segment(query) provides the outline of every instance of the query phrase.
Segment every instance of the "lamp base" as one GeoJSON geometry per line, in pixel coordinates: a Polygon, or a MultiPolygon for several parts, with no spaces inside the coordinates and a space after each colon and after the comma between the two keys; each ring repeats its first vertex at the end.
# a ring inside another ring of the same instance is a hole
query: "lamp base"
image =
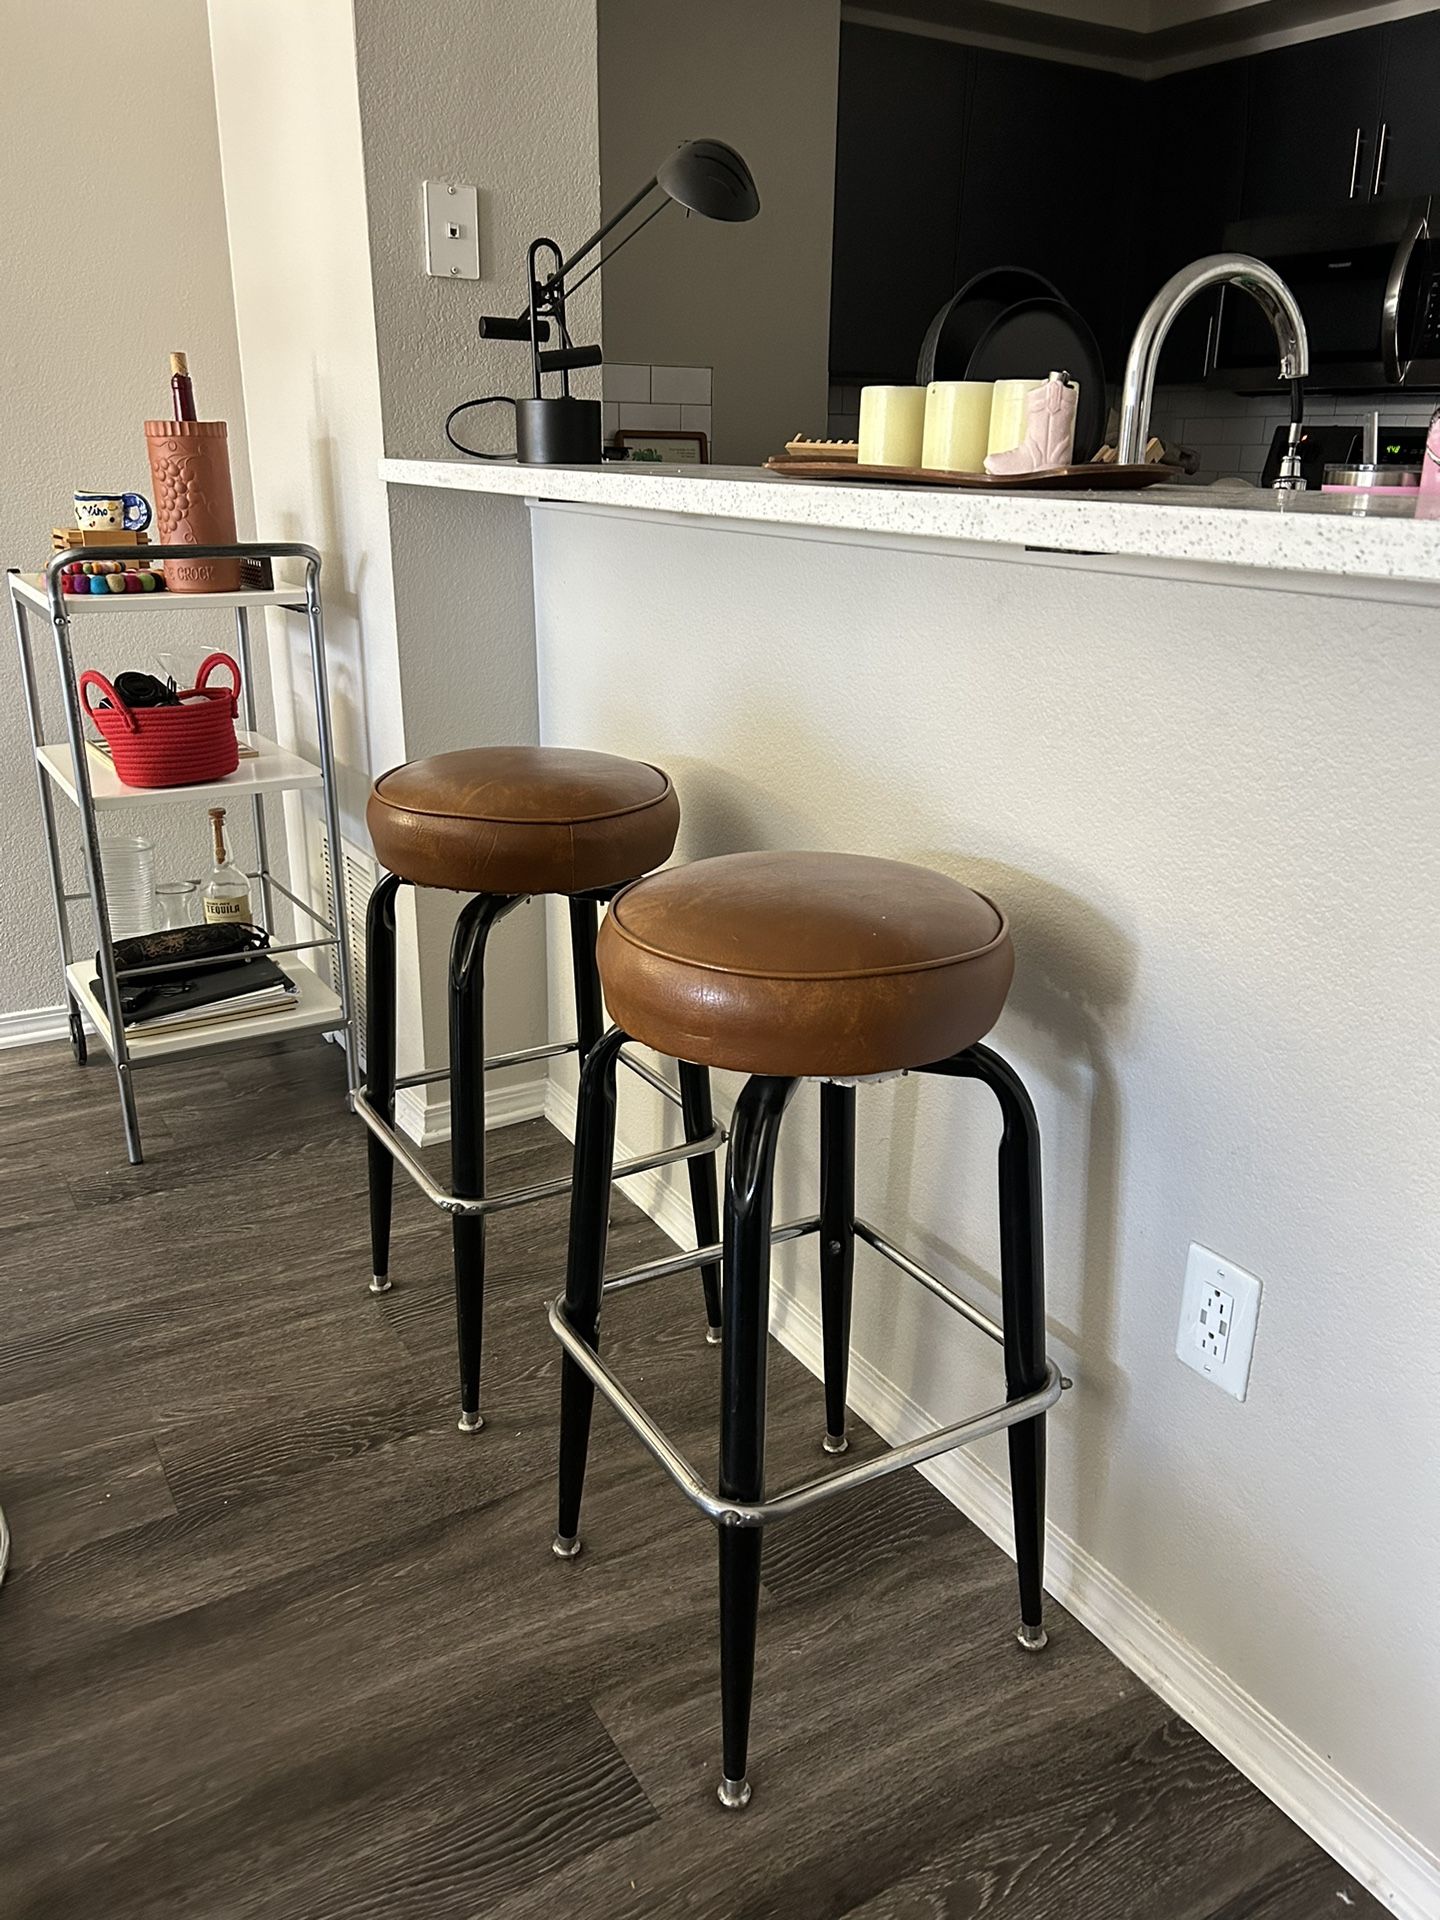
{"type": "Polygon", "coordinates": [[[575,465],[598,464],[602,461],[602,411],[600,402],[565,396],[518,399],[516,405],[517,461],[521,464],[546,465],[575,465]]]}

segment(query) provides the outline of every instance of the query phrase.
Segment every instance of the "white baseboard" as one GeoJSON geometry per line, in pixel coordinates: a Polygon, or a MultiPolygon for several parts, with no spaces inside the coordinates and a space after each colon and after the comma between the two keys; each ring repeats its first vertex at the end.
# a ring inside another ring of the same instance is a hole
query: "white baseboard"
{"type": "MultiPolygon", "coordinates": [[[[443,1143],[451,1137],[449,1092],[438,1092],[427,1099],[427,1088],[420,1086],[401,1088],[396,1097],[396,1127],[420,1147],[443,1143]]],[[[486,1127],[489,1131],[542,1117],[547,1111],[547,1080],[542,1073],[518,1083],[486,1091],[486,1127]]]]}
{"type": "MultiPolygon", "coordinates": [[[[1098,1561],[1052,1523],[1046,1530],[1046,1590],[1306,1833],[1401,1920],[1436,1920],[1440,1913],[1440,1858],[1381,1811],[1331,1766],[1147,1608],[1098,1561]]],[[[918,1469],[1012,1559],[1014,1551],[1010,1496],[1006,1483],[963,1447],[918,1469]]],[[[857,1352],[852,1354],[848,1400],[854,1412],[893,1446],[917,1437],[941,1424],[857,1352]]],[[[626,1180],[625,1191],[679,1245],[694,1245],[688,1196],[662,1168],[626,1180]]],[[[776,1288],[771,1332],[818,1378],[822,1370],[819,1320],[805,1305],[776,1288]]],[[[575,1095],[552,1080],[545,1103],[546,1115],[559,1130],[574,1138],[575,1095]]],[[[640,1151],[617,1140],[617,1158],[640,1151]]]]}
{"type": "Polygon", "coordinates": [[[0,1049],[38,1044],[68,1038],[68,1022],[65,1007],[50,1007],[0,1014],[0,1049]]]}

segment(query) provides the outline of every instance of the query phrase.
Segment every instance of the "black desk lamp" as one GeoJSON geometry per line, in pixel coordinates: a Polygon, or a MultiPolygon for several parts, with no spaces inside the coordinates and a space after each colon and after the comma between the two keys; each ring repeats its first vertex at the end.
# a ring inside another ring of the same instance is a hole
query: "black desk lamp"
{"type": "Polygon", "coordinates": [[[518,400],[502,394],[460,404],[446,419],[446,436],[460,451],[484,458],[505,458],[509,455],[477,455],[454,439],[450,424],[467,409],[503,401],[516,406],[517,458],[522,464],[587,464],[601,461],[602,419],[600,403],[571,396],[569,378],[571,371],[600,365],[603,357],[599,346],[574,347],[566,323],[566,299],[672,202],[711,220],[745,222],[759,213],[759,195],[747,164],[733,148],[716,140],[696,140],[678,147],[631,199],[567,259],[551,238],[536,238],[528,248],[528,306],[518,317],[486,316],[478,323],[481,338],[530,342],[534,397],[518,400]],[[567,276],[657,189],[664,198],[576,280],[567,285],[567,276]],[[543,376],[558,373],[562,387],[558,397],[543,394],[543,376]],[[547,348],[553,326],[560,345],[547,348]]]}

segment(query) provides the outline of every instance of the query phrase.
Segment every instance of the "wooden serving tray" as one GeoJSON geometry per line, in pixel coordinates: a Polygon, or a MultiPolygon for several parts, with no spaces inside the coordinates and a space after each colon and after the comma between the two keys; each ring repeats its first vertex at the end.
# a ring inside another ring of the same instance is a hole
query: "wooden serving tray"
{"type": "Polygon", "coordinates": [[[765,463],[768,470],[800,479],[857,481],[896,485],[919,485],[975,490],[1013,491],[1018,490],[1136,490],[1187,478],[1179,467],[1157,464],[1083,463],[1013,475],[991,475],[985,472],[957,472],[775,456],[765,463]]]}

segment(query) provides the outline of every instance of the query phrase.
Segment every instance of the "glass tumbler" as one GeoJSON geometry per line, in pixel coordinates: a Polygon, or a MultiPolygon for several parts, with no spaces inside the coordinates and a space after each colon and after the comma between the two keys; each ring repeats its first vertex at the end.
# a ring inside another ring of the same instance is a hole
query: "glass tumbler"
{"type": "Polygon", "coordinates": [[[102,838],[101,859],[113,940],[153,932],[156,922],[153,843],[141,837],[124,835],[102,838]]]}
{"type": "Polygon", "coordinates": [[[190,880],[174,880],[158,883],[155,888],[156,930],[180,929],[197,923],[198,883],[190,880]]]}

